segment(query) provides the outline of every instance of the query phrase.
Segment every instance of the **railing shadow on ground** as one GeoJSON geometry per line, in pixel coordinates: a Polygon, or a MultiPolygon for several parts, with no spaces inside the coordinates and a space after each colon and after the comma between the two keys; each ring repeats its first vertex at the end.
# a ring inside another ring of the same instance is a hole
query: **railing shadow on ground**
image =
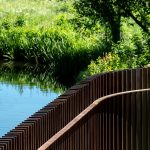
{"type": "MultiPolygon", "coordinates": [[[[123,150],[127,149],[136,150],[150,150],[150,92],[144,90],[143,92],[131,93],[110,98],[102,102],[91,111],[73,127],[47,149],[54,150],[123,150]]],[[[0,139],[0,149],[5,150],[36,150],[69,123],[73,119],[97,99],[101,97],[115,93],[134,90],[150,88],[150,68],[137,69],[112,72],[93,76],[72,87],[64,94],[34,114],[29,118],[8,133],[0,139]]]]}

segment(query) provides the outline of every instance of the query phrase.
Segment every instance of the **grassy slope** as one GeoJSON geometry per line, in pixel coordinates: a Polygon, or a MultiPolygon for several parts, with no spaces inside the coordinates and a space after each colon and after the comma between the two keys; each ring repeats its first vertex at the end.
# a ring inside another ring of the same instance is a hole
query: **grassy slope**
{"type": "MultiPolygon", "coordinates": [[[[27,26],[32,27],[34,27],[33,26],[37,28],[45,26],[48,27],[52,25],[55,18],[55,17],[64,10],[62,9],[68,6],[69,8],[69,4],[65,4],[61,2],[55,2],[54,0],[48,1],[50,0],[42,0],[44,1],[38,0],[24,0],[26,1],[18,0],[4,0],[6,1],[0,0],[0,7],[1,17],[1,21],[4,19],[11,19],[12,22],[14,22],[18,16],[23,16],[27,22],[27,26]]],[[[73,14],[68,13],[70,12],[69,11],[67,11],[68,16],[73,14]]]]}
{"type": "MultiPolygon", "coordinates": [[[[75,18],[76,14],[75,10],[73,9],[71,1],[67,2],[58,2],[55,0],[50,1],[48,0],[42,0],[44,1],[36,0],[27,0],[23,2],[20,0],[8,1],[10,0],[4,1],[0,0],[0,21],[1,39],[5,39],[7,42],[5,43],[6,47],[13,46],[13,49],[17,49],[21,44],[28,46],[34,50],[33,43],[37,35],[39,39],[42,40],[40,44],[43,46],[45,41],[44,41],[42,36],[54,39],[54,42],[52,46],[56,47],[56,50],[60,48],[59,45],[56,46],[57,41],[61,40],[57,38],[60,38],[65,39],[60,44],[64,44],[66,43],[62,43],[63,42],[68,42],[72,48],[77,49],[75,50],[85,49],[89,49],[97,47],[97,43],[99,39],[98,35],[99,31],[97,33],[93,33],[88,30],[81,28],[80,32],[77,32],[74,28],[73,23],[72,25],[69,21],[74,18],[75,18]],[[16,40],[15,43],[19,43],[15,45],[11,44],[15,40],[16,40]],[[16,33],[20,34],[18,38],[16,33]],[[56,34],[56,38],[55,39],[53,38],[56,34]],[[30,37],[26,35],[29,33],[30,37]],[[20,43],[20,40],[22,40],[22,43],[20,43]],[[29,46],[31,43],[31,47],[29,46]],[[13,36],[12,38],[10,37],[13,36]]],[[[5,46],[1,43],[0,47],[1,49],[5,48],[5,46]]],[[[39,49],[37,48],[38,50],[41,48],[39,44],[39,49]]],[[[68,48],[66,44],[66,47],[63,48],[68,48]]],[[[47,42],[51,42],[50,40],[47,42]]]]}
{"type": "Polygon", "coordinates": [[[91,59],[95,59],[101,52],[104,46],[103,42],[104,34],[103,28],[97,25],[92,29],[87,29],[83,26],[76,28],[78,18],[76,13],[72,6],[72,2],[70,0],[65,2],[61,1],[59,2],[55,0],[28,0],[24,1],[20,0],[5,0],[7,1],[0,0],[0,58],[15,60],[24,60],[25,62],[29,62],[49,64],[52,68],[56,70],[57,74],[60,74],[65,77],[69,80],[75,75],[90,63],[91,59]]]}

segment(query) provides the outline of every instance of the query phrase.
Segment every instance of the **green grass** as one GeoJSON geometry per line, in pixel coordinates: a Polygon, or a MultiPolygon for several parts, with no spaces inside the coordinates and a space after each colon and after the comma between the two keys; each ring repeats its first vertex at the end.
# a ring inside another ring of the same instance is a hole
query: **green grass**
{"type": "Polygon", "coordinates": [[[71,10],[68,6],[72,3],[57,2],[53,0],[49,1],[50,0],[24,0],[26,1],[18,0],[0,0],[0,4],[1,20],[2,21],[3,19],[6,20],[8,19],[11,23],[15,23],[19,17],[22,17],[24,20],[27,26],[31,27],[33,26],[37,28],[45,26],[48,27],[53,25],[54,21],[59,14],[62,14],[62,11],[65,15],[66,13],[68,18],[72,16],[71,10]]]}
{"type": "MultiPolygon", "coordinates": [[[[28,0],[24,1],[18,0],[8,0],[4,1],[0,0],[0,58],[2,59],[18,61],[30,62],[38,64],[48,64],[53,67],[56,72],[63,75],[70,74],[70,76],[75,75],[90,63],[91,59],[96,59],[104,50],[105,43],[104,36],[104,28],[97,23],[92,27],[90,29],[86,28],[84,24],[82,25],[82,21],[74,9],[72,5],[72,1],[68,1],[46,0],[28,0]],[[76,24],[81,24],[80,27],[76,24]]],[[[86,26],[92,20],[87,20],[86,26]]]]}

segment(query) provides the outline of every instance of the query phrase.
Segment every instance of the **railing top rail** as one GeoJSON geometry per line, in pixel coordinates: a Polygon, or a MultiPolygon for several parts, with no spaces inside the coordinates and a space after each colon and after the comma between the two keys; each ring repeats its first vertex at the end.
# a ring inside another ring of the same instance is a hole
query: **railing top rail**
{"type": "Polygon", "coordinates": [[[71,121],[63,128],[53,136],[45,143],[39,148],[37,149],[40,150],[45,150],[49,147],[61,137],[74,126],[83,118],[90,112],[99,104],[103,101],[107,99],[121,95],[123,95],[133,93],[141,92],[150,91],[150,88],[146,88],[148,89],[143,89],[133,90],[121,92],[116,93],[104,96],[104,97],[99,98],[96,100],[84,110],[77,116],[71,121]]]}

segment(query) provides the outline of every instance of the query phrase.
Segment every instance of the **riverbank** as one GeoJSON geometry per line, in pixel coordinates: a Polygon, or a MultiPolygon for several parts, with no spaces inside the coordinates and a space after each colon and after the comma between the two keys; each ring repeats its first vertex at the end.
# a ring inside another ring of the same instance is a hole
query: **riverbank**
{"type": "MultiPolygon", "coordinates": [[[[99,55],[103,53],[104,49],[105,43],[103,35],[104,33],[103,28],[96,24],[90,29],[85,28],[84,23],[82,26],[82,21],[77,16],[77,14],[72,5],[72,1],[60,2],[54,0],[50,1],[45,0],[41,1],[28,0],[24,2],[20,0],[14,1],[0,1],[1,6],[0,9],[1,13],[0,20],[0,59],[10,61],[20,61],[33,63],[39,65],[43,64],[51,67],[56,74],[60,74],[65,77],[71,80],[72,76],[75,76],[83,69],[89,64],[92,59],[95,60],[99,55]]],[[[86,20],[87,24],[92,20],[86,20]]]]}
{"type": "Polygon", "coordinates": [[[102,24],[101,20],[90,17],[80,16],[73,6],[74,0],[61,1],[51,0],[52,1],[46,0],[40,1],[28,0],[24,2],[20,0],[11,1],[8,0],[4,1],[0,1],[0,60],[13,61],[13,62],[20,61],[27,63],[31,63],[39,66],[43,65],[51,69],[51,71],[63,84],[71,81],[75,84],[76,76],[80,80],[90,75],[107,71],[128,68],[133,68],[142,67],[150,63],[150,53],[149,38],[131,18],[122,18],[121,23],[121,40],[114,44],[112,40],[111,32],[107,26],[107,25],[102,24]]]}

